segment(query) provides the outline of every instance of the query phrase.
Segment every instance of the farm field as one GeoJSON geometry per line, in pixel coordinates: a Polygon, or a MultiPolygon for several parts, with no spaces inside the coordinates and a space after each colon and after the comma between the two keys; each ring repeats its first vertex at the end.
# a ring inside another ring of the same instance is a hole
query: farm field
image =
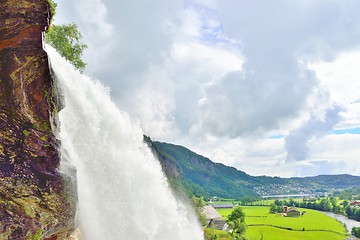
{"type": "MultiPolygon", "coordinates": [[[[247,237],[252,240],[260,240],[262,235],[264,240],[272,240],[285,239],[289,240],[293,239],[312,240],[326,239],[337,240],[343,240],[347,238],[347,232],[344,226],[336,220],[318,211],[307,209],[303,209],[299,208],[300,211],[306,211],[303,216],[295,218],[285,217],[279,214],[269,214],[269,207],[265,206],[243,206],[242,208],[246,215],[246,223],[248,226],[246,234],[247,237]],[[280,229],[282,228],[290,228],[293,230],[280,229]],[[260,225],[273,225],[271,226],[258,226],[260,225]],[[315,231],[317,230],[326,230],[324,231],[315,231]]],[[[230,214],[233,209],[216,209],[222,215],[224,219],[230,214]]]]}
{"type": "Polygon", "coordinates": [[[303,240],[343,240],[347,238],[347,236],[326,232],[318,232],[304,231],[306,232],[298,231],[292,231],[286,230],[270,227],[248,227],[246,234],[249,240],[257,240],[261,239],[266,240],[303,240]],[[260,237],[263,236],[263,238],[260,237]]]}
{"type": "Polygon", "coordinates": [[[273,202],[274,204],[274,200],[272,199],[263,199],[261,200],[257,200],[259,201],[251,202],[253,203],[249,205],[263,205],[270,206],[273,202]]]}

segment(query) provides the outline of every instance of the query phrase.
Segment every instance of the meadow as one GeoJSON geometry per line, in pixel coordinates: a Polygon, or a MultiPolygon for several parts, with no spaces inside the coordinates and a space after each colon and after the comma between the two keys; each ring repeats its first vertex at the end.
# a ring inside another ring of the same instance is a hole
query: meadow
{"type": "MultiPolygon", "coordinates": [[[[343,240],[347,238],[347,231],[341,223],[334,219],[318,211],[307,209],[303,209],[299,208],[300,212],[305,211],[303,216],[293,218],[289,217],[285,217],[280,214],[269,214],[269,207],[265,206],[243,206],[242,208],[246,215],[246,224],[248,225],[246,235],[251,240],[277,240],[281,239],[292,240],[298,239],[311,240],[331,239],[332,240],[343,240]]],[[[233,209],[217,209],[218,212],[226,219],[233,209]]]]}

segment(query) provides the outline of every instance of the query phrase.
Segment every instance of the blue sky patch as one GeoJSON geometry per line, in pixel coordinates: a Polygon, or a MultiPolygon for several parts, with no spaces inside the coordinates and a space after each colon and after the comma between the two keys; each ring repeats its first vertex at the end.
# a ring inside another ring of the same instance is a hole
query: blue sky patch
{"type": "Polygon", "coordinates": [[[285,137],[282,135],[273,135],[275,136],[271,136],[270,139],[280,139],[285,137]]]}
{"type": "Polygon", "coordinates": [[[330,133],[332,134],[338,134],[336,135],[344,134],[360,134],[360,128],[352,128],[348,129],[344,129],[334,130],[330,133]]]}

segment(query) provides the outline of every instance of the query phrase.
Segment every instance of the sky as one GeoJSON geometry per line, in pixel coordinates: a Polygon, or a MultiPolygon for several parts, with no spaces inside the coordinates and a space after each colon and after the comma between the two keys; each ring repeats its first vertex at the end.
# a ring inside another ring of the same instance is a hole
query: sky
{"type": "Polygon", "coordinates": [[[120,109],[129,113],[134,122],[141,125],[144,132],[154,140],[183,145],[215,162],[220,162],[251,174],[287,177],[326,174],[346,174],[360,175],[360,69],[358,65],[360,61],[360,1],[356,0],[250,0],[136,0],[128,1],[106,0],[62,0],[58,5],[55,24],[76,22],[83,36],[83,42],[88,45],[83,57],[87,65],[86,74],[100,80],[111,89],[112,98],[120,109]]]}

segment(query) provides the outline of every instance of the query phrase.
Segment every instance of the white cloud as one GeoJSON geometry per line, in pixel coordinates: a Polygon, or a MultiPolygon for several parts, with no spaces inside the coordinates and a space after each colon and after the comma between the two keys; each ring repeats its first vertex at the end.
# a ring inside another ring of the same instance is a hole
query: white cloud
{"type": "MultiPolygon", "coordinates": [[[[203,118],[199,109],[204,98],[205,87],[230,72],[240,70],[243,62],[242,58],[238,51],[231,51],[232,44],[227,45],[223,43],[211,45],[201,42],[200,38],[203,31],[208,31],[209,27],[205,22],[209,19],[191,9],[187,9],[182,24],[174,39],[171,51],[162,65],[153,65],[152,69],[156,69],[156,71],[148,72],[145,77],[147,82],[146,87],[147,94],[142,94],[141,99],[137,97],[137,106],[147,106],[147,102],[152,102],[157,99],[160,92],[168,97],[162,99],[162,101],[170,101],[167,103],[162,102],[159,104],[166,104],[172,107],[164,111],[156,113],[164,115],[163,119],[167,118],[171,115],[172,127],[168,129],[168,135],[163,134],[159,135],[154,128],[149,128],[153,121],[159,124],[158,118],[148,119],[143,107],[128,107],[134,104],[120,104],[140,120],[145,131],[151,135],[158,136],[164,140],[171,140],[180,139],[187,135],[192,133],[195,125],[203,118]],[[194,23],[194,30],[184,30],[193,19],[198,19],[194,23]],[[156,86],[155,91],[151,90],[151,86],[156,86]],[[159,72],[163,72],[161,77],[159,72]]],[[[136,92],[144,92],[143,86],[139,86],[136,92]]]]}
{"type": "Polygon", "coordinates": [[[347,104],[352,103],[360,99],[360,71],[358,67],[355,63],[360,62],[360,52],[356,52],[346,53],[342,52],[334,61],[330,62],[321,61],[310,65],[310,67],[316,71],[316,75],[320,80],[323,88],[327,89],[330,93],[332,98],[335,102],[343,104],[347,104]]]}
{"type": "Polygon", "coordinates": [[[338,106],[334,106],[333,108],[327,110],[325,115],[323,121],[315,119],[311,119],[299,128],[291,131],[285,139],[285,147],[287,151],[286,161],[300,161],[309,159],[310,155],[309,154],[309,142],[315,138],[320,138],[328,134],[341,119],[339,115],[342,110],[342,108],[338,106]]]}
{"type": "MultiPolygon", "coordinates": [[[[312,158],[319,161],[322,160],[326,160],[332,164],[328,170],[329,173],[350,173],[360,175],[360,162],[359,153],[360,135],[354,134],[347,134],[337,135],[333,134],[327,136],[312,144],[311,151],[312,158]]],[[[323,168],[323,174],[325,171],[323,168]]]]}
{"type": "MultiPolygon", "coordinates": [[[[126,1],[105,0],[75,1],[65,0],[60,2],[56,19],[60,23],[73,21],[77,23],[89,47],[84,57],[88,65],[87,72],[100,79],[112,88],[112,97],[120,108],[129,112],[134,119],[138,120],[147,134],[159,140],[183,144],[217,161],[229,164],[255,175],[269,174],[283,176],[315,174],[333,163],[342,164],[324,153],[332,147],[338,160],[343,156],[353,160],[358,153],[354,144],[349,144],[348,154],[342,155],[342,150],[331,145],[320,148],[318,144],[330,142],[329,136],[321,134],[322,138],[311,138],[317,131],[317,125],[305,140],[309,149],[303,161],[286,161],[285,138],[267,139],[270,135],[286,135],[292,130],[304,131],[309,122],[321,122],[331,106],[341,106],[345,111],[340,114],[341,120],[333,127],[343,128],[360,126],[360,102],[354,103],[360,99],[360,75],[357,64],[360,60],[359,48],[360,36],[360,2],[354,1],[321,0],[309,1],[297,0],[290,2],[279,1],[209,0],[156,0],[149,2],[140,0],[126,1]]],[[[344,171],[359,174],[359,169],[346,164],[344,171]]],[[[295,146],[305,141],[294,141],[295,146]]],[[[338,143],[347,140],[338,138],[338,143]]]]}
{"type": "Polygon", "coordinates": [[[201,37],[201,32],[202,22],[200,18],[200,16],[194,9],[190,8],[185,10],[184,11],[182,15],[183,22],[180,31],[181,36],[185,38],[184,41],[188,38],[192,39],[193,38],[197,38],[201,37]]]}
{"type": "Polygon", "coordinates": [[[240,139],[240,138],[229,140],[212,137],[198,146],[194,150],[215,161],[233,166],[252,175],[261,175],[291,177],[296,176],[313,176],[323,174],[339,174],[348,173],[360,175],[360,163],[358,147],[360,143],[360,135],[350,134],[337,135],[331,134],[318,139],[313,139],[310,141],[309,150],[311,158],[304,161],[297,161],[285,162],[286,154],[284,147],[284,138],[274,139],[262,139],[258,140],[252,139],[240,139]]]}
{"type": "Polygon", "coordinates": [[[359,24],[350,21],[349,17],[354,20],[359,18],[353,10],[360,4],[354,2],[346,4],[335,1],[326,2],[322,1],[307,2],[301,1],[295,1],[290,4],[282,1],[243,1],[227,0],[218,2],[220,19],[223,24],[225,33],[232,38],[241,39],[243,46],[243,53],[246,59],[242,72],[232,73],[207,89],[206,104],[204,104],[204,118],[202,124],[205,132],[209,131],[220,136],[225,135],[235,137],[250,133],[267,131],[281,127],[278,123],[297,117],[305,111],[311,112],[319,110],[310,108],[309,100],[316,101],[322,111],[319,115],[331,106],[313,71],[307,67],[307,62],[322,59],[334,59],[340,52],[358,47],[358,41],[351,36],[360,35],[359,24]],[[343,32],[346,25],[347,32],[343,32]]]}
{"type": "Polygon", "coordinates": [[[345,53],[341,53],[338,58],[331,62],[327,62],[323,61],[311,64],[310,67],[315,71],[317,76],[321,83],[322,88],[327,90],[330,96],[330,98],[334,103],[342,105],[344,109],[344,113],[342,113],[343,120],[337,125],[337,128],[352,128],[360,126],[360,105],[358,101],[360,98],[360,72],[356,63],[360,61],[360,52],[355,52],[345,53]]]}
{"type": "MultiPolygon", "coordinates": [[[[223,77],[226,73],[240,70],[242,65],[243,61],[240,57],[233,53],[227,50],[217,46],[208,46],[204,44],[195,43],[183,44],[179,43],[174,45],[174,48],[172,56],[175,62],[178,73],[181,71],[191,71],[194,76],[201,75],[205,77],[200,77],[193,80],[198,81],[204,83],[209,83],[223,77]]],[[[192,76],[188,77],[192,78],[192,76]]]]}
{"type": "Polygon", "coordinates": [[[217,5],[217,1],[215,0],[195,0],[195,2],[203,5],[209,8],[214,9],[215,9],[217,5]]]}

